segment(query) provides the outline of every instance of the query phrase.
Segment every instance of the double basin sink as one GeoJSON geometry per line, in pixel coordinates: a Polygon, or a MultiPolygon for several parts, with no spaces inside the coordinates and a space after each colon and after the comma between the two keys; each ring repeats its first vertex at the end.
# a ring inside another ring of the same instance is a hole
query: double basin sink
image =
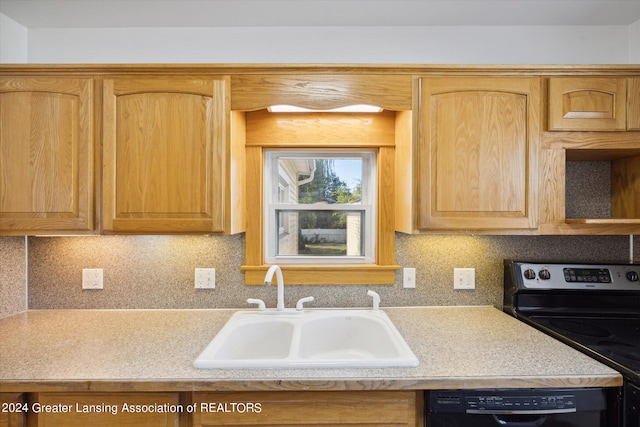
{"type": "Polygon", "coordinates": [[[222,368],[362,368],[415,367],[420,363],[385,312],[378,310],[348,309],[303,310],[288,309],[281,311],[270,310],[262,311],[239,311],[234,314],[194,362],[194,367],[207,369],[222,368]]]}

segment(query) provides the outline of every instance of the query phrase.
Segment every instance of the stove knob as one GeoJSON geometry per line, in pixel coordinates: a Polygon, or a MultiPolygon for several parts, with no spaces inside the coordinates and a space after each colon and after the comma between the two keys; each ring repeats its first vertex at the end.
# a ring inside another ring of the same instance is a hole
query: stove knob
{"type": "Polygon", "coordinates": [[[626,273],[626,277],[629,281],[634,282],[640,281],[639,280],[639,276],[637,272],[633,271],[630,271],[626,273]]]}
{"type": "Polygon", "coordinates": [[[531,269],[528,269],[523,272],[525,278],[531,280],[531,279],[535,279],[536,275],[535,271],[531,269]]]}
{"type": "Polygon", "coordinates": [[[549,280],[550,278],[550,274],[549,270],[545,269],[544,269],[540,271],[539,270],[538,277],[542,280],[549,280]]]}

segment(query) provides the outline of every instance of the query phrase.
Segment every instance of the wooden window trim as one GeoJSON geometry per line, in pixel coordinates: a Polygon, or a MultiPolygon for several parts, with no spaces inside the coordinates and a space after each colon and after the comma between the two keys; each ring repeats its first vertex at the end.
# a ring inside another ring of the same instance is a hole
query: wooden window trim
{"type": "MultiPolygon", "coordinates": [[[[373,143],[343,148],[368,148],[377,149],[378,172],[378,186],[376,264],[342,265],[281,265],[286,284],[297,285],[379,285],[395,283],[395,271],[400,268],[395,262],[394,192],[395,148],[394,144],[373,143]]],[[[246,192],[247,199],[245,244],[246,248],[245,265],[240,267],[245,273],[245,285],[263,285],[265,274],[269,266],[264,263],[263,202],[263,170],[264,146],[247,141],[246,150],[246,177],[247,181],[246,192]]],[[[335,143],[319,142],[313,146],[318,150],[335,147],[335,143]]]]}

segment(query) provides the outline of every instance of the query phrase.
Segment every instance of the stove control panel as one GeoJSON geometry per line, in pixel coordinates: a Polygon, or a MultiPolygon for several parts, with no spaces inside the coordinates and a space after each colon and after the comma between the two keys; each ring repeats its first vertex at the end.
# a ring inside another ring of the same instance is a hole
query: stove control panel
{"type": "Polygon", "coordinates": [[[528,289],[584,289],[607,290],[627,290],[640,291],[640,265],[630,264],[608,264],[604,265],[588,264],[564,264],[515,262],[516,274],[519,279],[519,286],[528,289]]]}
{"type": "Polygon", "coordinates": [[[605,268],[564,268],[563,271],[566,282],[602,283],[611,283],[611,273],[609,269],[605,268]]]}

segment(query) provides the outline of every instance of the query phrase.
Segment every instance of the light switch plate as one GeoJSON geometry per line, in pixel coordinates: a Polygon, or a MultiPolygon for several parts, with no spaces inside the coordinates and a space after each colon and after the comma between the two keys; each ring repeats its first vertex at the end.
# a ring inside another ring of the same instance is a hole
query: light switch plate
{"type": "Polygon", "coordinates": [[[103,278],[103,269],[100,268],[96,269],[87,269],[82,269],[82,289],[103,289],[104,285],[103,278]]]}
{"type": "Polygon", "coordinates": [[[461,289],[470,290],[475,289],[475,268],[454,268],[454,289],[461,289]]]}
{"type": "Polygon", "coordinates": [[[416,287],[416,268],[404,268],[403,271],[403,288],[410,289],[412,289],[416,287]]]}
{"type": "Polygon", "coordinates": [[[214,268],[195,268],[195,289],[215,289],[216,274],[214,268]]]}

